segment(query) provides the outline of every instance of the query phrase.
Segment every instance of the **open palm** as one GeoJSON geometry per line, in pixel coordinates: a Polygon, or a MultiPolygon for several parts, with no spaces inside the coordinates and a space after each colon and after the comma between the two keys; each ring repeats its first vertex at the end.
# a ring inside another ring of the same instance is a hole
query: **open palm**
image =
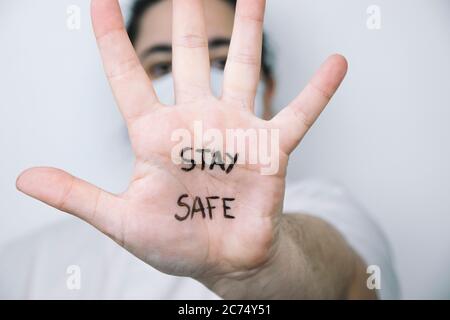
{"type": "Polygon", "coordinates": [[[173,0],[173,71],[176,101],[175,106],[164,106],[157,99],[150,80],[140,64],[124,28],[118,2],[109,0],[92,0],[92,14],[94,29],[108,79],[127,125],[136,159],[135,169],[128,189],[121,194],[113,195],[57,169],[47,168],[35,168],[27,170],[18,178],[17,185],[20,190],[54,207],[75,215],[93,225],[138,257],[163,272],[197,278],[227,274],[241,274],[261,267],[276,255],[281,242],[280,230],[288,156],[294,149],[328,102],[347,72],[345,59],[337,55],[330,57],[299,96],[270,121],[259,119],[253,115],[254,98],[260,75],[262,29],[265,1],[238,1],[234,29],[226,66],[222,98],[213,97],[210,87],[210,74],[206,30],[203,15],[202,0],[173,0]],[[226,129],[279,129],[279,168],[275,174],[262,176],[259,164],[238,163],[228,172],[218,165],[211,168],[197,164],[191,171],[183,170],[187,164],[175,164],[171,153],[176,143],[171,139],[173,131],[182,128],[193,134],[194,124],[200,120],[205,129],[214,128],[225,134],[226,129]]]}

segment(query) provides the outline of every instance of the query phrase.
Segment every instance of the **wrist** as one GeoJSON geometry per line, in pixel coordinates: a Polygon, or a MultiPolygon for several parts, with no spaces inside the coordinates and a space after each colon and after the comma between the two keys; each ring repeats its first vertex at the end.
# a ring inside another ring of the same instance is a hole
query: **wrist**
{"type": "Polygon", "coordinates": [[[302,249],[292,236],[291,229],[295,226],[290,226],[286,215],[281,215],[279,224],[274,236],[274,240],[266,261],[257,267],[250,270],[245,270],[226,274],[210,276],[197,279],[211,290],[224,299],[284,299],[301,298],[307,295],[303,296],[302,288],[306,288],[307,264],[302,249]]]}

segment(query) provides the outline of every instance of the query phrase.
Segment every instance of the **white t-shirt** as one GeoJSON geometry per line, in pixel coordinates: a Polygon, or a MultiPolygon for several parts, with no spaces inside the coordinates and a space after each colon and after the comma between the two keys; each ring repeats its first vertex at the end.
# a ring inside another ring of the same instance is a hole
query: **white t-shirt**
{"type": "MultiPolygon", "coordinates": [[[[0,254],[0,299],[219,299],[219,297],[198,282],[190,278],[170,276],[160,272],[133,256],[110,239],[89,225],[79,220],[75,219],[44,228],[38,233],[24,238],[4,247],[0,254]]],[[[387,241],[378,227],[355,201],[339,186],[314,180],[310,180],[288,185],[286,191],[284,212],[301,212],[322,218],[339,230],[353,248],[368,265],[377,265],[381,272],[381,289],[376,293],[383,299],[394,299],[399,298],[398,286],[387,241]]]]}

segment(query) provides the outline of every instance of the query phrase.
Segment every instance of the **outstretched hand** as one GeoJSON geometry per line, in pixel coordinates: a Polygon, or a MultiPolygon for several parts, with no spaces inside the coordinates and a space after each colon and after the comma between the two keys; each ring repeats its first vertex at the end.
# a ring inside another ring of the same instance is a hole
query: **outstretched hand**
{"type": "Polygon", "coordinates": [[[92,21],[105,71],[118,105],[127,125],[136,160],[135,167],[128,189],[120,194],[112,194],[102,190],[61,170],[50,168],[31,168],[22,173],[16,182],[19,190],[56,208],[74,215],[91,224],[148,264],[166,273],[193,277],[201,280],[224,277],[241,277],[266,267],[276,256],[285,241],[281,227],[286,168],[289,154],[293,151],[324,108],[344,78],[347,66],[345,59],[338,55],[331,56],[321,67],[303,91],[286,107],[270,121],[259,119],[253,113],[254,98],[260,75],[263,19],[265,0],[238,1],[233,32],[226,65],[222,96],[218,99],[211,93],[208,48],[202,0],[173,0],[173,72],[176,102],[173,106],[162,105],[155,94],[151,81],[143,69],[124,28],[119,6],[116,0],[92,0],[92,21]],[[175,130],[182,128],[193,134],[195,121],[201,121],[205,129],[213,128],[224,134],[229,128],[279,129],[279,168],[275,174],[262,175],[258,164],[238,163],[232,164],[228,172],[221,166],[175,164],[171,153],[175,144],[171,137],[175,130]]]}

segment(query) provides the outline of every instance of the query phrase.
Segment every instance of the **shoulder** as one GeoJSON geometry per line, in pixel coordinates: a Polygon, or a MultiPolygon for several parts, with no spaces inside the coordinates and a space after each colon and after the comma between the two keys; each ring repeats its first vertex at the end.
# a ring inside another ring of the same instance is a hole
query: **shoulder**
{"type": "Polygon", "coordinates": [[[121,277],[116,276],[127,272],[125,268],[133,268],[138,263],[138,259],[133,256],[95,228],[80,220],[73,218],[64,221],[52,224],[7,244],[0,251],[0,298],[13,299],[68,299],[113,298],[117,291],[104,288],[119,286],[121,277]],[[67,283],[79,277],[81,284],[81,291],[67,283]]]}
{"type": "Polygon", "coordinates": [[[194,280],[189,278],[169,276],[158,271],[137,258],[96,229],[81,220],[71,219],[69,221],[53,224],[27,236],[23,237],[4,246],[0,251],[0,299],[162,299],[218,299],[213,293],[194,280]],[[75,280],[79,285],[73,286],[75,280]]]}
{"type": "Polygon", "coordinates": [[[319,216],[327,220],[332,219],[336,220],[334,222],[340,225],[347,221],[355,219],[352,225],[358,223],[375,228],[377,232],[381,232],[378,226],[367,211],[348,190],[347,188],[335,181],[318,179],[307,179],[299,181],[288,183],[286,189],[285,202],[284,211],[288,213],[295,213],[297,212],[319,216]]]}
{"type": "Polygon", "coordinates": [[[43,284],[55,287],[65,287],[66,272],[74,265],[81,265],[92,258],[94,265],[100,263],[102,259],[113,253],[114,247],[107,243],[108,239],[104,239],[99,232],[90,226],[74,219],[52,224],[4,245],[0,250],[0,298],[22,298],[41,297],[37,293],[43,284]],[[8,292],[3,292],[7,288],[8,292]]]}
{"type": "Polygon", "coordinates": [[[298,198],[307,199],[316,199],[331,198],[348,197],[348,192],[344,186],[335,181],[316,178],[309,178],[295,181],[288,181],[286,188],[286,194],[285,198],[289,200],[294,200],[298,198]]]}
{"type": "MultiPolygon", "coordinates": [[[[91,226],[76,219],[70,219],[62,222],[54,223],[39,229],[27,235],[12,241],[2,246],[0,250],[0,254],[2,258],[7,258],[11,261],[19,262],[37,262],[39,257],[43,255],[64,257],[63,256],[70,256],[70,252],[79,252],[79,248],[100,248],[106,244],[101,234],[91,226]]],[[[2,259],[1,267],[4,267],[4,259],[2,259]]]]}

